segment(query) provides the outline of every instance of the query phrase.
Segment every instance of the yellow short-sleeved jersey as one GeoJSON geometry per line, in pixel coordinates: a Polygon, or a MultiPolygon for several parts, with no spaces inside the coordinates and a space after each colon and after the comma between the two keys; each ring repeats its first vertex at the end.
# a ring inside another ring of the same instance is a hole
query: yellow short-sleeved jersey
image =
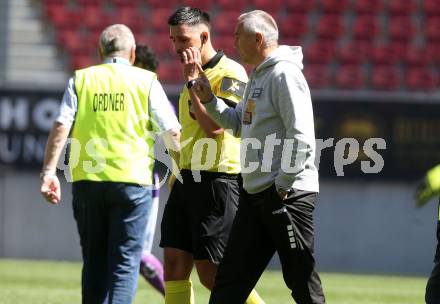
{"type": "MultiPolygon", "coordinates": [[[[188,90],[185,86],[179,98],[179,119],[182,126],[181,141],[182,147],[180,159],[180,169],[197,170],[235,174],[240,173],[240,143],[238,138],[233,137],[227,130],[213,139],[207,138],[203,130],[200,126],[191,110],[191,101],[188,90]]],[[[214,94],[226,101],[228,105],[233,106],[239,102],[243,94],[247,79],[247,74],[244,68],[238,63],[226,57],[222,52],[218,52],[208,63],[203,66],[206,75],[210,82],[214,94]]]]}

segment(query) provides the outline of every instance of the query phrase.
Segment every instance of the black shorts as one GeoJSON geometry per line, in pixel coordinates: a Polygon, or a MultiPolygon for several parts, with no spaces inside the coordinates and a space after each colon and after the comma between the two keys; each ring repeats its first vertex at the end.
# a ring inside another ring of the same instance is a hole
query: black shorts
{"type": "Polygon", "coordinates": [[[176,180],[166,204],[161,224],[161,237],[160,246],[180,249],[192,253],[194,260],[209,260],[216,264],[220,263],[226,246],[230,231],[238,206],[239,191],[240,184],[239,175],[201,171],[201,182],[195,182],[191,171],[182,169],[183,184],[176,180]]]}

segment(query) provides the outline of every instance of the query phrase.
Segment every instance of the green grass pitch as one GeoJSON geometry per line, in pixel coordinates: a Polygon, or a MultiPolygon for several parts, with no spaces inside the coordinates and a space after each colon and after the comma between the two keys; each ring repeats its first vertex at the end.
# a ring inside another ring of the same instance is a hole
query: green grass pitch
{"type": "MultiPolygon", "coordinates": [[[[75,304],[80,303],[80,275],[81,267],[80,263],[75,263],[44,261],[12,260],[0,259],[0,304],[19,304],[23,303],[42,304],[75,304]]],[[[426,278],[414,277],[381,276],[327,273],[322,273],[321,276],[328,304],[423,304],[426,278]]],[[[267,304],[278,304],[293,303],[288,291],[284,284],[281,272],[277,271],[265,271],[256,288],[267,304]]],[[[163,303],[163,298],[147,284],[141,277],[135,301],[136,304],[146,303],[150,304],[163,303]]],[[[193,280],[195,288],[196,303],[208,303],[209,293],[200,284],[194,275],[193,280]]]]}

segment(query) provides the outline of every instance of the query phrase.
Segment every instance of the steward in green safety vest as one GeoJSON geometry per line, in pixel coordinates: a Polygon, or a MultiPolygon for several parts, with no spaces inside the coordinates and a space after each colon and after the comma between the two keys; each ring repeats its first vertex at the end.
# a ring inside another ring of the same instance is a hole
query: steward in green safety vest
{"type": "Polygon", "coordinates": [[[433,197],[440,194],[440,165],[438,165],[428,170],[428,171],[420,185],[418,187],[416,193],[416,202],[418,206],[422,206],[428,202],[433,197]]]}
{"type": "Polygon", "coordinates": [[[78,98],[78,105],[76,120],[82,122],[73,126],[72,139],[78,141],[77,149],[72,148],[70,160],[73,181],[83,180],[124,182],[152,185],[152,168],[154,163],[153,152],[154,138],[152,133],[154,126],[149,116],[148,100],[152,81],[157,77],[155,73],[126,64],[119,64],[107,63],[75,71],[75,87],[78,98]]]}

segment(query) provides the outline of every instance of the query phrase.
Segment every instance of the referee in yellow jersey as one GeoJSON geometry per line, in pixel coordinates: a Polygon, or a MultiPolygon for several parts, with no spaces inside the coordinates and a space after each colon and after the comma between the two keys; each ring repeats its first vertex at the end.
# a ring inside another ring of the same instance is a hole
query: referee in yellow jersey
{"type": "MultiPolygon", "coordinates": [[[[190,276],[194,264],[201,282],[207,288],[211,290],[214,284],[217,267],[223,256],[230,230],[238,205],[239,188],[241,184],[240,178],[240,147],[239,140],[220,127],[208,116],[204,107],[194,101],[195,95],[189,92],[190,82],[184,87],[179,100],[179,117],[182,127],[180,160],[179,165],[183,183],[175,181],[165,208],[161,226],[161,240],[160,245],[164,251],[165,304],[182,304],[195,303],[190,276]]],[[[169,18],[170,37],[178,56],[183,62],[184,50],[191,47],[199,48],[201,55],[201,64],[217,96],[223,99],[228,106],[235,107],[242,97],[247,77],[245,70],[241,65],[230,59],[221,51],[216,51],[211,44],[209,15],[197,8],[186,7],[176,10],[169,18]]],[[[264,303],[254,290],[245,303],[264,303]]],[[[183,69],[185,82],[193,72],[183,69]]]]}

